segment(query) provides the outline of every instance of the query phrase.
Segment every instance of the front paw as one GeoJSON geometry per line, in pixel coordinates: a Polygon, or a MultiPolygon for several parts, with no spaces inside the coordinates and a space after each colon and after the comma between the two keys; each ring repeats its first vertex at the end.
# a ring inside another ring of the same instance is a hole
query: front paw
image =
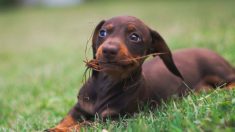
{"type": "Polygon", "coordinates": [[[44,130],[44,132],[79,132],[80,131],[80,127],[81,126],[77,125],[69,128],[59,128],[57,127],[49,129],[44,130]]]}
{"type": "Polygon", "coordinates": [[[47,129],[42,132],[68,132],[69,130],[68,129],[56,128],[50,128],[52,129],[47,129]]]}
{"type": "Polygon", "coordinates": [[[57,130],[52,128],[53,129],[48,129],[42,131],[44,132],[59,132],[57,130]]]}

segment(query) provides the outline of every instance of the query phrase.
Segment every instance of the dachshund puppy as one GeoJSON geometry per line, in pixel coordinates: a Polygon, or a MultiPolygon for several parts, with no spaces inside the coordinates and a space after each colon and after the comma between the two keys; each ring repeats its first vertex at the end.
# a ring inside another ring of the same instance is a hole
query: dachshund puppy
{"type": "Polygon", "coordinates": [[[96,115],[102,118],[111,117],[127,114],[131,114],[138,111],[138,106],[153,102],[158,103],[167,99],[173,95],[182,96],[186,94],[190,91],[199,91],[206,88],[215,88],[223,84],[231,84],[235,82],[235,70],[227,61],[217,54],[207,49],[185,49],[177,51],[172,54],[165,41],[158,33],[147,26],[140,20],[131,16],[118,16],[110,19],[101,21],[95,29],[92,40],[93,60],[86,64],[92,69],[92,75],[82,87],[78,95],[78,101],[68,114],[56,127],[46,130],[58,132],[75,130],[79,131],[81,122],[85,120],[91,120],[96,115]],[[150,55],[156,56],[154,58],[143,62],[150,55]]]}

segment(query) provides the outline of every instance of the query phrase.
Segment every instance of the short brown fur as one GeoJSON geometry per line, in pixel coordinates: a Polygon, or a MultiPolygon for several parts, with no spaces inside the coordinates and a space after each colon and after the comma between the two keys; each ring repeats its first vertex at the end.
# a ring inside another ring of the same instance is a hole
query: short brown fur
{"type": "Polygon", "coordinates": [[[162,101],[166,100],[174,95],[181,96],[185,95],[190,91],[198,91],[212,89],[220,86],[224,84],[228,84],[230,88],[235,86],[235,70],[227,61],[217,54],[207,49],[200,49],[196,48],[190,49],[185,49],[176,51],[172,54],[164,40],[159,34],[159,33],[151,29],[138,19],[130,16],[119,16],[99,23],[95,29],[92,41],[93,59],[91,62],[96,62],[100,69],[98,71],[93,67],[92,75],[82,87],[78,95],[78,101],[68,114],[66,118],[54,128],[46,130],[58,132],[69,131],[73,128],[78,131],[79,129],[79,124],[85,120],[92,120],[96,114],[102,118],[111,117],[127,114],[132,114],[138,111],[138,106],[153,102],[157,104],[162,101]],[[144,62],[144,58],[138,59],[138,57],[151,55],[156,53],[164,53],[159,56],[144,62]],[[105,29],[108,25],[112,25],[111,29],[105,29]],[[183,83],[184,81],[188,86],[188,87],[183,83]],[[131,24],[135,26],[127,26],[131,24]]]}

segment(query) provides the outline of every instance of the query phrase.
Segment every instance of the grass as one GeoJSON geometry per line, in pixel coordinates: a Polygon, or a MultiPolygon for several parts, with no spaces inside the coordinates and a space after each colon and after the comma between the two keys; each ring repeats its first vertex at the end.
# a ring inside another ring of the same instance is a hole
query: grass
{"type": "Polygon", "coordinates": [[[101,124],[98,122],[93,124],[92,128],[85,128],[91,131],[100,130],[105,127],[108,131],[128,131],[133,132],[166,131],[226,131],[234,131],[235,123],[235,100],[234,95],[235,97],[235,92],[230,92],[222,90],[217,90],[209,94],[204,93],[198,96],[192,95],[186,97],[181,100],[176,100],[178,101],[171,100],[165,103],[157,109],[153,111],[150,111],[146,108],[145,112],[140,112],[140,113],[131,118],[124,118],[126,119],[121,118],[116,122],[108,120],[106,124],[101,124]]]}
{"type": "MultiPolygon", "coordinates": [[[[0,131],[40,131],[53,126],[60,121],[76,101],[76,96],[82,84],[82,80],[85,67],[82,60],[85,58],[85,45],[95,26],[100,20],[119,15],[133,15],[140,18],[153,28],[160,32],[167,42],[172,50],[189,47],[203,47],[211,49],[219,53],[235,66],[235,10],[233,1],[174,1],[140,2],[133,1],[131,2],[108,2],[105,4],[101,2],[84,4],[75,7],[67,8],[45,8],[41,7],[33,8],[20,8],[12,10],[7,10],[0,12],[0,131]]],[[[105,124],[97,120],[92,126],[84,128],[88,131],[100,131],[104,129],[111,131],[131,131],[135,132],[152,131],[235,131],[235,91],[217,90],[209,94],[191,95],[179,100],[171,100],[165,103],[157,109],[153,111],[146,109],[130,118],[121,117],[119,121],[107,121],[105,124]]],[[[91,50],[87,56],[91,56],[91,50]]]]}

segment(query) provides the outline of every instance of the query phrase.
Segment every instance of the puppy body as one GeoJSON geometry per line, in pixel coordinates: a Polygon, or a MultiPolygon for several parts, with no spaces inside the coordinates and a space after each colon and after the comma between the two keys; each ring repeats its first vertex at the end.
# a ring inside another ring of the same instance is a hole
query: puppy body
{"type": "Polygon", "coordinates": [[[160,97],[161,99],[165,99],[175,94],[179,95],[183,94],[188,91],[189,86],[192,90],[199,91],[204,88],[209,88],[207,87],[214,88],[219,87],[226,83],[235,82],[235,71],[233,67],[229,63],[216,53],[207,49],[192,48],[194,49],[187,49],[179,50],[173,53],[173,58],[176,65],[182,75],[183,76],[188,87],[182,83],[182,80],[173,75],[165,66],[158,56],[149,61],[146,61],[143,65],[143,74],[145,78],[146,82],[151,90],[148,90],[147,96],[160,97]]]}
{"type": "Polygon", "coordinates": [[[125,114],[131,114],[137,111],[139,105],[143,105],[148,103],[158,104],[160,101],[165,100],[174,95],[181,96],[191,91],[199,91],[204,88],[214,88],[225,83],[235,82],[235,70],[221,57],[212,51],[205,49],[186,49],[177,51],[172,54],[164,40],[157,32],[151,29],[138,19],[130,16],[118,16],[105,21],[101,21],[95,29],[92,41],[93,59],[103,69],[97,69],[96,64],[93,68],[92,75],[82,87],[78,95],[78,101],[65,118],[54,128],[47,130],[50,131],[69,131],[73,129],[79,130],[79,123],[83,121],[93,119],[94,115],[99,115],[101,118],[114,117],[125,114]],[[145,62],[145,56],[161,54],[159,56],[145,62]],[[183,83],[184,81],[188,86],[188,87],[183,83]]]}
{"type": "Polygon", "coordinates": [[[184,85],[181,79],[171,73],[166,67],[160,58],[156,57],[150,60],[146,61],[142,66],[142,71],[140,68],[137,73],[136,71],[128,78],[120,80],[113,78],[104,73],[99,75],[97,78],[91,78],[82,88],[79,95],[79,102],[83,102],[79,105],[91,115],[98,113],[101,117],[112,116],[117,115],[123,113],[131,113],[136,111],[138,103],[143,102],[150,101],[154,101],[159,102],[167,99],[173,95],[181,96],[189,91],[189,87],[192,90],[199,91],[204,88],[210,87],[211,88],[221,87],[224,83],[235,82],[235,74],[234,70],[229,63],[217,54],[207,49],[199,49],[195,48],[193,49],[186,49],[177,51],[173,53],[173,58],[177,67],[181,73],[184,77],[185,81],[188,86],[184,85]],[[84,95],[90,98],[90,101],[84,101],[84,95]],[[87,105],[86,102],[92,102],[89,108],[85,107],[87,105]],[[109,110],[112,109],[112,113],[107,114],[106,110],[109,110]],[[83,104],[85,104],[83,108],[83,104]]]}

